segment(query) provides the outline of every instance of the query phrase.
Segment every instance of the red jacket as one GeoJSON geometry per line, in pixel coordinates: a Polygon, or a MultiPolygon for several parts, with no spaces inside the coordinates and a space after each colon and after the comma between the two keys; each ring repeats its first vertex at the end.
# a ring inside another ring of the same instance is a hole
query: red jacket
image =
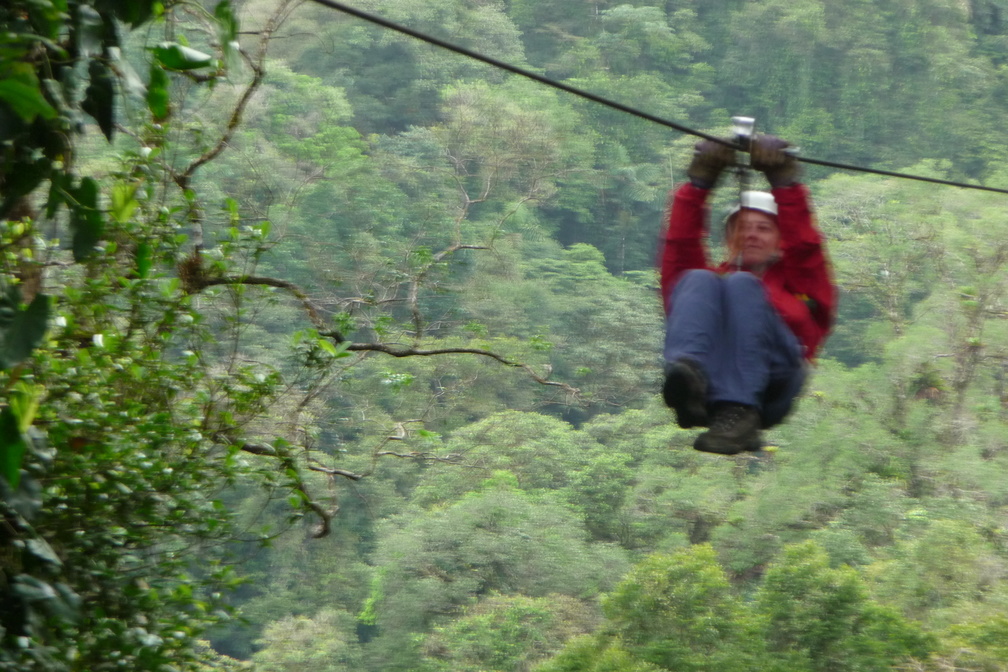
{"type": "MultiPolygon", "coordinates": [[[[837,292],[820,233],[814,225],[806,187],[800,184],[772,189],[778,208],[778,224],[780,232],[781,258],[768,268],[761,278],[770,302],[805,348],[805,358],[812,360],[833,325],[836,310],[837,292]]],[[[671,310],[671,293],[681,274],[690,269],[706,269],[729,274],[734,270],[727,262],[714,267],[710,262],[704,240],[707,216],[706,200],[711,190],[699,188],[687,182],[675,191],[660,258],[661,288],[666,314],[671,310]]]]}

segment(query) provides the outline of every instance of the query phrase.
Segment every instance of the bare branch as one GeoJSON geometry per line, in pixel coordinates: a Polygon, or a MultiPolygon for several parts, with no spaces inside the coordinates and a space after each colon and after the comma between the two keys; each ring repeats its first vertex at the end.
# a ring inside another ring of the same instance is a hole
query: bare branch
{"type": "Polygon", "coordinates": [[[392,451],[379,451],[374,454],[377,457],[389,456],[404,459],[414,459],[426,462],[437,462],[465,466],[471,466],[462,464],[463,455],[453,454],[440,456],[425,452],[420,452],[416,451],[407,453],[403,453],[392,451]]]}
{"type": "Polygon", "coordinates": [[[260,65],[255,64],[242,50],[242,54],[253,70],[253,78],[247,86],[234,109],[224,131],[216,144],[191,162],[183,172],[174,175],[174,180],[180,189],[184,190],[188,189],[193,174],[201,167],[221,154],[228,145],[243,116],[245,108],[260,85],[265,74],[264,70],[260,65]]]}
{"type": "MultiPolygon", "coordinates": [[[[293,489],[301,495],[305,505],[319,517],[320,521],[319,525],[311,535],[315,538],[321,538],[327,536],[331,530],[331,521],[338,509],[330,511],[314,500],[308,491],[294,463],[294,458],[287,452],[266,444],[246,442],[238,446],[241,451],[260,456],[277,458],[290,473],[295,474],[293,489]]],[[[322,469],[315,469],[309,464],[309,469],[320,471],[322,469]]]]}
{"type": "Polygon", "coordinates": [[[298,0],[285,0],[277,9],[264,27],[258,34],[258,49],[254,58],[241,48],[239,52],[252,71],[253,77],[246,86],[233,110],[223,132],[214,145],[190,163],[184,171],[175,175],[174,180],[181,189],[187,189],[194,173],[202,166],[216,158],[229,145],[230,141],[241,122],[245,111],[251,99],[259,88],[265,76],[265,61],[270,40],[287,16],[291,5],[296,4],[298,0]]]}
{"type": "Polygon", "coordinates": [[[432,463],[444,463],[465,466],[462,462],[464,456],[457,454],[452,454],[441,456],[432,453],[419,451],[402,452],[382,449],[391,442],[408,440],[410,433],[406,425],[415,424],[421,424],[425,421],[418,419],[411,419],[395,423],[393,432],[383,438],[372,452],[372,471],[379,457],[394,457],[402,459],[409,459],[432,463]]]}
{"type": "Polygon", "coordinates": [[[295,490],[301,493],[307,506],[319,516],[321,522],[312,534],[312,537],[317,539],[326,537],[331,532],[331,523],[333,515],[338,512],[338,507],[333,511],[328,511],[322,507],[319,503],[312,499],[305,489],[303,482],[299,478],[295,483],[295,490]]]}
{"type": "MultiPolygon", "coordinates": [[[[452,354],[471,354],[491,358],[507,366],[524,369],[537,382],[544,385],[559,387],[564,389],[574,396],[580,396],[580,390],[566,383],[555,381],[551,381],[541,376],[529,365],[511,360],[497,353],[485,349],[457,347],[426,349],[411,347],[395,347],[380,343],[350,343],[347,347],[347,351],[366,352],[379,352],[395,357],[430,356],[452,354]]],[[[329,334],[320,333],[320,335],[329,336],[329,334]]]]}
{"type": "Polygon", "coordinates": [[[413,316],[415,339],[419,340],[423,334],[423,322],[418,303],[421,284],[435,264],[439,263],[452,254],[461,250],[485,250],[490,248],[480,245],[471,245],[455,243],[433,256],[433,261],[420,271],[411,281],[408,298],[410,309],[413,316]]]}
{"type": "MultiPolygon", "coordinates": [[[[304,290],[294,283],[282,279],[265,276],[222,276],[199,278],[193,284],[188,291],[197,291],[211,286],[232,285],[250,285],[267,286],[286,290],[300,301],[309,317],[315,325],[320,327],[325,326],[321,313],[322,309],[313,302],[304,290]]],[[[344,338],[337,332],[332,332],[326,336],[338,342],[342,342],[344,338]]]]}
{"type": "Polygon", "coordinates": [[[245,443],[240,446],[240,450],[254,455],[274,457],[278,456],[277,452],[274,447],[266,444],[250,443],[245,443]]]}
{"type": "Polygon", "coordinates": [[[433,256],[434,258],[434,262],[439,262],[449,255],[460,250],[487,250],[491,248],[481,245],[455,244],[433,256]]]}
{"type": "Polygon", "coordinates": [[[346,470],[326,467],[318,463],[308,464],[308,469],[314,471],[326,474],[330,476],[339,476],[355,481],[363,479],[364,475],[346,470]]]}
{"type": "MultiPolygon", "coordinates": [[[[550,380],[540,375],[528,364],[511,360],[497,353],[486,349],[458,347],[427,349],[415,347],[396,347],[380,343],[351,343],[345,349],[356,352],[378,352],[399,358],[417,356],[429,356],[453,354],[471,354],[491,358],[507,366],[525,370],[533,380],[542,385],[562,388],[574,397],[580,396],[580,390],[566,383],[550,380]]],[[[215,278],[197,278],[189,282],[188,291],[193,292],[211,286],[234,285],[256,285],[273,287],[283,289],[289,292],[300,301],[309,317],[319,330],[319,335],[330,339],[339,344],[347,341],[339,330],[326,329],[321,313],[322,309],[313,302],[304,290],[294,283],[282,279],[264,276],[224,276],[215,278]]],[[[471,246],[458,246],[467,249],[471,246]]]]}

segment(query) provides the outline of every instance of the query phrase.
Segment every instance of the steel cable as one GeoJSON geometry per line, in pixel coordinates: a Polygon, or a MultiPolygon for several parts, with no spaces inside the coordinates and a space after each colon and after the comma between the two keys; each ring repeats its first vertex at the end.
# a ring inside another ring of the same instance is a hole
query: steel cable
{"type": "MultiPolygon", "coordinates": [[[[692,136],[734,146],[732,141],[702,132],[579,88],[568,85],[537,73],[463,47],[334,0],[310,0],[315,3],[333,9],[467,57],[585,99],[692,136]]],[[[897,178],[933,183],[961,188],[1008,194],[1008,189],[999,188],[867,167],[800,156],[795,158],[802,163],[849,171],[861,172],[897,178]]]]}

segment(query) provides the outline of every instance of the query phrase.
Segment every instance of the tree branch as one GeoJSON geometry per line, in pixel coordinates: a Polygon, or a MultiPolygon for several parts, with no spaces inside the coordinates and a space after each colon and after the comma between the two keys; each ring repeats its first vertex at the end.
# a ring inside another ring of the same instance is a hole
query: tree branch
{"type": "Polygon", "coordinates": [[[308,469],[314,471],[326,474],[330,476],[340,476],[348,479],[357,481],[363,479],[364,475],[346,470],[326,467],[318,463],[308,464],[308,469]]]}
{"type": "Polygon", "coordinates": [[[462,464],[462,456],[457,454],[452,454],[440,456],[425,452],[416,451],[407,453],[402,453],[394,451],[379,451],[374,453],[375,457],[389,456],[404,459],[416,459],[428,462],[439,462],[460,465],[462,464]]]}
{"type": "MultiPolygon", "coordinates": [[[[363,352],[378,352],[395,357],[430,356],[452,354],[471,354],[490,358],[510,367],[524,369],[537,382],[544,385],[563,388],[573,396],[580,396],[580,390],[566,383],[555,381],[551,381],[539,375],[530,365],[519,362],[513,361],[495,352],[483,349],[465,347],[425,349],[414,347],[395,347],[380,343],[349,343],[346,349],[350,351],[363,352]]],[[[320,335],[329,337],[330,334],[320,332],[320,335]]]]}
{"type": "Polygon", "coordinates": [[[259,88],[265,76],[265,60],[269,43],[273,35],[285,19],[286,10],[298,0],[286,0],[277,9],[270,18],[265,26],[258,34],[259,39],[257,52],[254,59],[242,49],[238,50],[254,74],[235,106],[223,132],[214,145],[190,163],[184,171],[175,175],[174,180],[181,189],[187,189],[194,173],[202,166],[216,158],[228,145],[243,117],[245,111],[252,97],[259,88]]]}
{"type": "MultiPolygon", "coordinates": [[[[314,303],[304,290],[294,283],[282,279],[265,276],[235,276],[208,277],[201,277],[193,280],[188,284],[187,291],[194,292],[211,286],[250,285],[267,286],[286,290],[301,303],[312,322],[318,327],[327,326],[321,315],[322,309],[314,303]]],[[[337,331],[326,335],[337,342],[343,342],[343,337],[337,331]]]]}
{"type": "Polygon", "coordinates": [[[411,280],[408,295],[408,301],[413,318],[415,335],[415,339],[419,340],[423,333],[423,324],[422,315],[419,309],[419,292],[421,285],[432,268],[450,255],[460,250],[475,250],[490,249],[485,246],[456,243],[432,256],[432,262],[424,268],[411,280]]]}
{"type": "MultiPolygon", "coordinates": [[[[188,292],[194,292],[211,286],[232,285],[256,285],[273,287],[286,290],[299,300],[321,336],[332,340],[338,344],[347,343],[345,338],[339,330],[328,329],[321,315],[322,309],[313,302],[304,290],[294,283],[281,279],[262,276],[240,276],[204,277],[197,275],[183,280],[188,292]]],[[[528,364],[511,360],[497,353],[485,349],[458,347],[427,349],[416,347],[397,347],[380,343],[359,343],[351,342],[346,347],[347,351],[362,352],[377,352],[398,358],[418,356],[430,356],[454,354],[470,354],[490,358],[506,366],[523,369],[536,382],[542,385],[563,388],[571,397],[580,398],[580,389],[565,383],[551,380],[539,374],[528,364]]]]}
{"type": "MultiPolygon", "coordinates": [[[[327,510],[312,498],[306,487],[294,462],[294,458],[287,452],[266,444],[246,442],[239,445],[239,450],[255,455],[276,458],[280,460],[284,468],[291,474],[297,474],[294,478],[293,489],[300,494],[306,506],[320,518],[320,524],[312,534],[313,538],[322,538],[330,534],[332,517],[338,512],[338,508],[333,511],[327,510]]],[[[310,464],[308,468],[317,471],[322,471],[322,469],[316,469],[310,464]]]]}

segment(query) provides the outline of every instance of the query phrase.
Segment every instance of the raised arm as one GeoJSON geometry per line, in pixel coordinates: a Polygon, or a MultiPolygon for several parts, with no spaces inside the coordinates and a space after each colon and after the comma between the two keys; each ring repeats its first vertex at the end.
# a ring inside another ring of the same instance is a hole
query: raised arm
{"type": "Polygon", "coordinates": [[[708,140],[696,144],[693,157],[687,171],[689,181],[672,192],[660,252],[659,262],[662,298],[665,311],[669,310],[669,297],[680,275],[686,270],[709,267],[708,253],[704,243],[707,215],[706,202],[711,189],[715,186],[722,172],[735,161],[735,151],[729,146],[708,140]]]}
{"type": "Polygon", "coordinates": [[[807,306],[812,318],[822,335],[829,331],[835,319],[837,297],[830,263],[825,249],[824,238],[816,226],[807,188],[798,182],[800,167],[794,155],[788,151],[791,144],[777,137],[764,135],[754,139],[751,150],[751,165],[765,174],[777,204],[782,256],[779,262],[787,291],[800,298],[807,306]]]}

